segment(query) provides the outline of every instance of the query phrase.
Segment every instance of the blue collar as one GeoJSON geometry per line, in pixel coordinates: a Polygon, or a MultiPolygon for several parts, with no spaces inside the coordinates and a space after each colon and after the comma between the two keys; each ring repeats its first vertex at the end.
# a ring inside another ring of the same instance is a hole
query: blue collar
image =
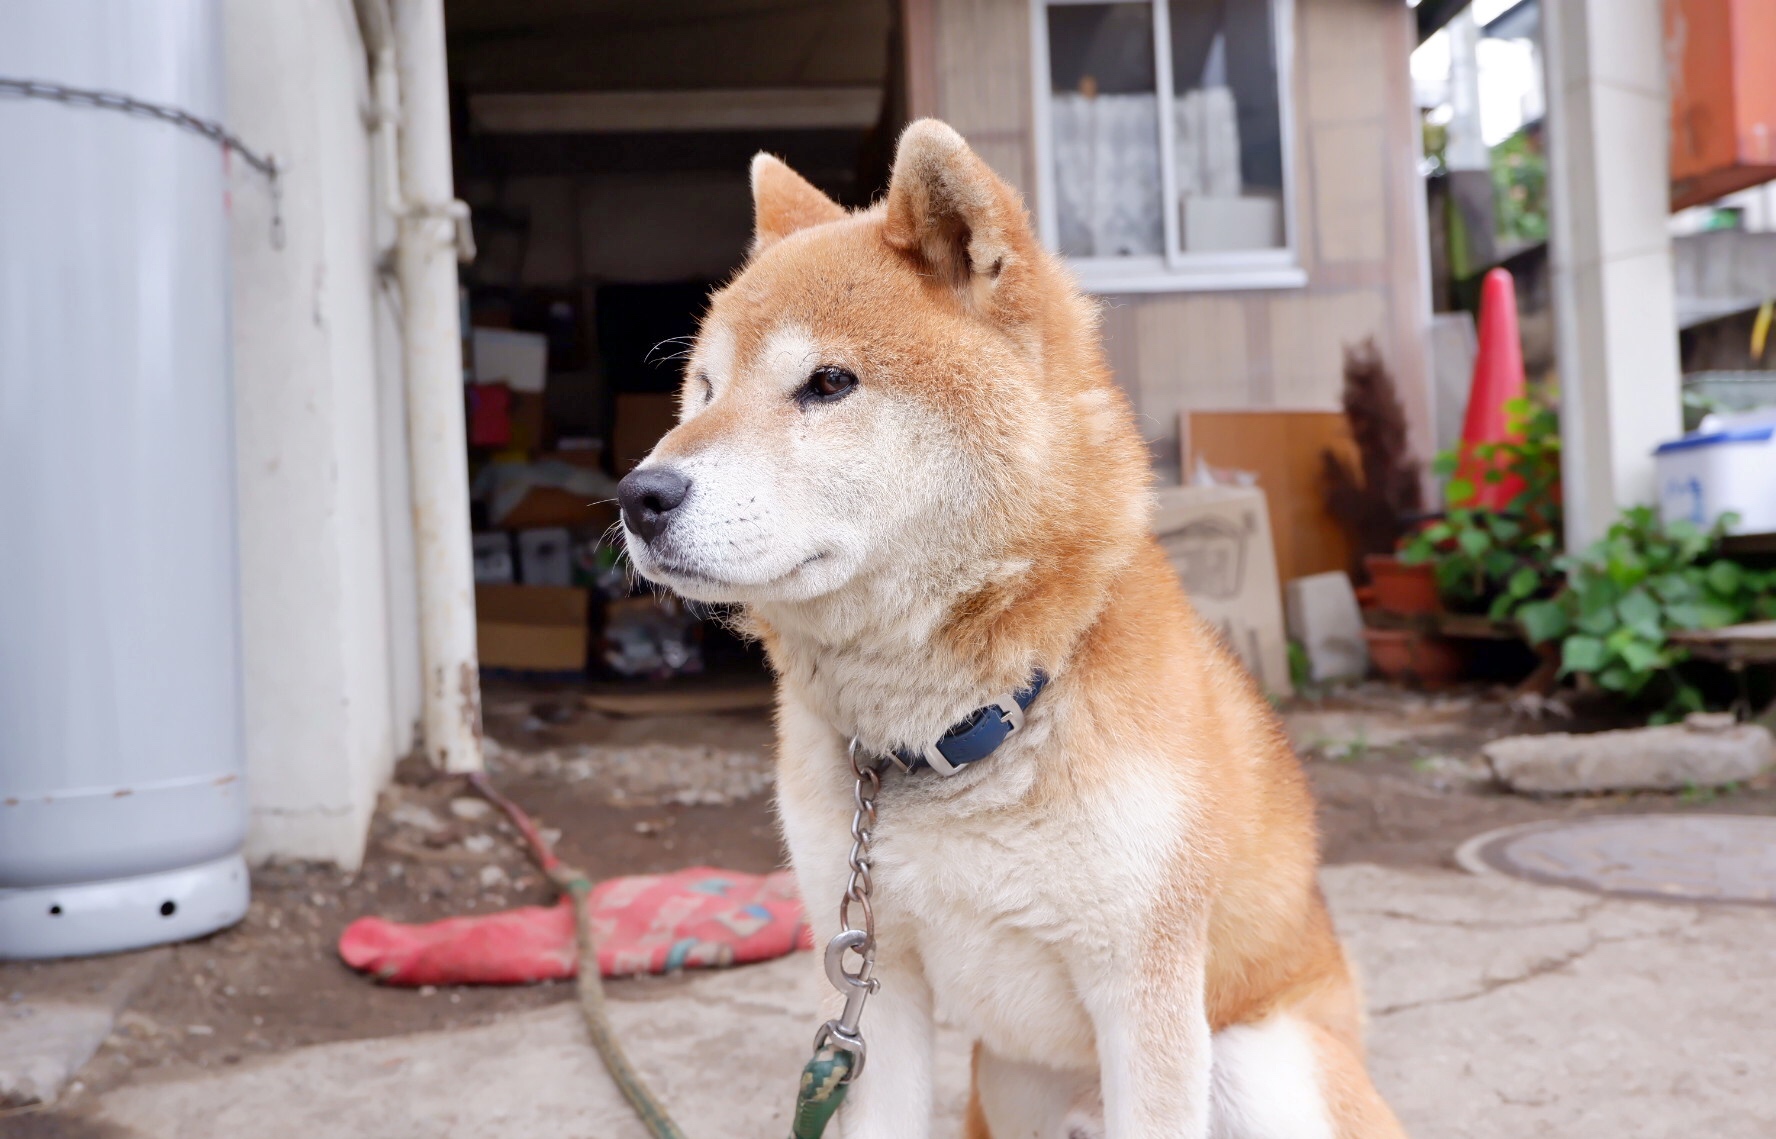
{"type": "Polygon", "coordinates": [[[988,757],[1008,738],[1023,726],[1025,712],[1042,692],[1050,677],[1042,671],[1037,669],[1028,685],[1015,693],[1003,695],[949,728],[944,735],[921,752],[896,748],[891,757],[902,769],[910,772],[930,768],[946,776],[956,774],[962,767],[988,757]]]}

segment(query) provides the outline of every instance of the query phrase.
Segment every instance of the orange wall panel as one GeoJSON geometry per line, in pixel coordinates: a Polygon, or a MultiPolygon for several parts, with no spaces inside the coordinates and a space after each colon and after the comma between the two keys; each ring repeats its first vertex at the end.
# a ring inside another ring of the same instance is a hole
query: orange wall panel
{"type": "Polygon", "coordinates": [[[1181,447],[1184,472],[1189,473],[1199,460],[1208,466],[1256,473],[1258,487],[1265,493],[1281,583],[1315,573],[1350,569],[1351,549],[1344,531],[1326,507],[1322,452],[1330,449],[1355,462],[1356,454],[1347,419],[1342,412],[1267,410],[1250,411],[1187,411],[1183,416],[1181,447]]]}
{"type": "Polygon", "coordinates": [[[1676,209],[1707,202],[1724,194],[1776,179],[1776,0],[1665,0],[1664,14],[1667,61],[1671,91],[1671,159],[1672,207],[1676,209]]]}

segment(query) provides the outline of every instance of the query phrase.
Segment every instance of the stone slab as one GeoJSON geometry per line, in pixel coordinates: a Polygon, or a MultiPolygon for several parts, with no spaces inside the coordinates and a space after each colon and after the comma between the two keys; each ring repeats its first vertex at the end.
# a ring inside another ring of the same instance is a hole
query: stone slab
{"type": "Polygon", "coordinates": [[[1714,717],[1696,716],[1679,725],[1580,734],[1554,733],[1508,737],[1489,743],[1481,750],[1497,777],[1514,791],[1536,794],[1557,794],[1633,790],[1681,790],[1691,787],[1718,787],[1751,779],[1776,765],[1776,746],[1768,730],[1757,725],[1720,724],[1714,717]]]}
{"type": "Polygon", "coordinates": [[[1302,645],[1308,659],[1311,679],[1316,683],[1361,678],[1367,674],[1369,663],[1361,611],[1349,576],[1342,572],[1329,572],[1297,578],[1287,583],[1285,590],[1285,615],[1289,636],[1302,645]]]}

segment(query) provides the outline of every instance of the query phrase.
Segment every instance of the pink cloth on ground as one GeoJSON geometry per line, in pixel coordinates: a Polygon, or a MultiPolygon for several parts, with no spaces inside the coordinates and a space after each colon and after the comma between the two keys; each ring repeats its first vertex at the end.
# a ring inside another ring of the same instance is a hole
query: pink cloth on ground
{"type": "MultiPolygon", "coordinates": [[[[602,975],[619,976],[760,961],[811,946],[811,937],[792,875],[786,870],[763,876],[696,867],[668,874],[619,877],[595,885],[590,901],[602,975]]],[[[514,984],[572,977],[576,971],[574,924],[569,899],[550,907],[535,906],[415,925],[367,916],[351,923],[340,936],[339,953],[347,964],[391,985],[514,984]]]]}

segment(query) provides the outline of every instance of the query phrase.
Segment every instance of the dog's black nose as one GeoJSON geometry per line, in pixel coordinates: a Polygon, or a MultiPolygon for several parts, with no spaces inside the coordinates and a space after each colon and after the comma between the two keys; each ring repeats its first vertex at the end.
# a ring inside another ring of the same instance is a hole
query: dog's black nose
{"type": "Polygon", "coordinates": [[[672,467],[658,467],[634,470],[619,483],[619,500],[623,520],[628,529],[645,540],[652,541],[665,527],[672,513],[686,498],[691,485],[690,480],[672,467]]]}

